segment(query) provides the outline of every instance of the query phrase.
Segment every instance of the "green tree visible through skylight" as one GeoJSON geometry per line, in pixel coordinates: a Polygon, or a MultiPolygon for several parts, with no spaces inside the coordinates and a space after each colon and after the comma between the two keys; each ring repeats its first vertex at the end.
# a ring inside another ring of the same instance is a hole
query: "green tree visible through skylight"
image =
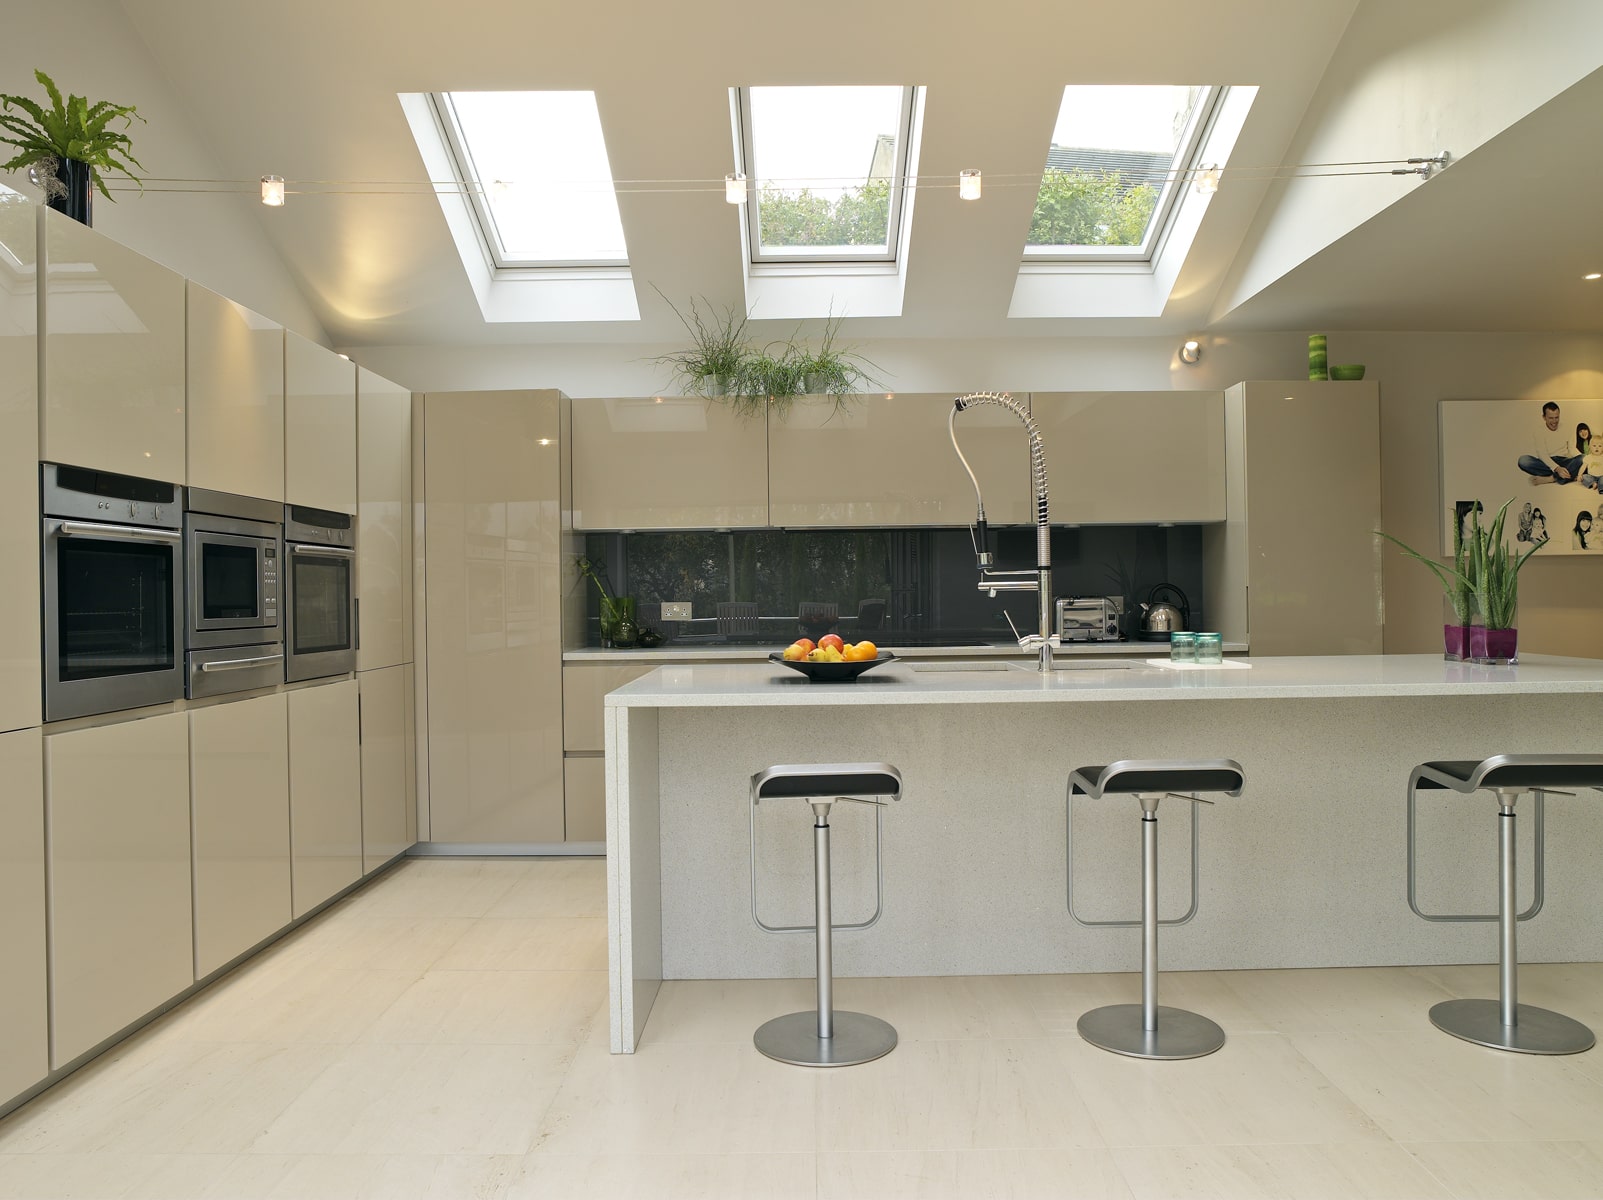
{"type": "Polygon", "coordinates": [[[1140,246],[1157,202],[1158,190],[1150,185],[1123,186],[1119,173],[1095,174],[1077,171],[1047,171],[1037,198],[1028,235],[1028,244],[1047,246],[1140,246]]]}
{"type": "Polygon", "coordinates": [[[846,189],[832,199],[806,188],[790,194],[765,183],[760,191],[763,243],[773,246],[864,246],[885,245],[887,236],[890,208],[890,185],[888,180],[874,180],[862,186],[846,189]]]}

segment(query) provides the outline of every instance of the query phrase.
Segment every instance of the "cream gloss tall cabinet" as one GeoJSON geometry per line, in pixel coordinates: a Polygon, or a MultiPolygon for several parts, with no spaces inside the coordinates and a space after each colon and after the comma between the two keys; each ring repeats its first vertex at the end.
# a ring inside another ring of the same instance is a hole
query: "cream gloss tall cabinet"
{"type": "Polygon", "coordinates": [[[44,736],[52,1070],[62,1067],[162,1004],[194,982],[189,784],[188,713],[176,712],[44,736]]]}
{"type": "Polygon", "coordinates": [[[411,726],[410,665],[401,665],[359,672],[361,736],[361,792],[362,866],[364,875],[375,871],[404,852],[417,840],[415,826],[415,793],[411,768],[414,743],[411,726]]]}
{"type": "Polygon", "coordinates": [[[0,971],[0,1103],[44,1078],[49,1071],[46,969],[46,937],[42,761],[39,730],[33,729],[0,734],[0,961],[5,965],[0,971]]]}
{"type": "MultiPolygon", "coordinates": [[[[948,424],[953,394],[901,394],[860,397],[838,407],[833,397],[801,397],[784,418],[769,423],[770,524],[777,526],[960,526],[972,523],[976,511],[974,487],[953,452],[948,424]]],[[[980,406],[957,417],[959,442],[982,487],[989,521],[1022,525],[1033,521],[1027,436],[1019,419],[997,406],[980,406]]]]}
{"type": "Polygon", "coordinates": [[[435,845],[531,848],[559,844],[564,840],[559,561],[561,446],[559,394],[555,391],[428,393],[423,399],[428,775],[428,840],[435,845]]]}
{"type": "Polygon", "coordinates": [[[187,284],[187,481],[190,486],[277,501],[284,499],[284,331],[281,326],[189,280],[187,284]]]}
{"type": "Polygon", "coordinates": [[[43,460],[182,484],[185,478],[185,286],[183,277],[57,212],[44,211],[46,254],[40,456],[43,460]]]}
{"type": "Polygon", "coordinates": [[[362,877],[362,814],[360,721],[357,682],[352,678],[288,691],[290,796],[293,916],[299,918],[362,877]]]}
{"type": "Polygon", "coordinates": [[[40,538],[38,452],[38,301],[37,210],[30,203],[0,196],[0,560],[12,565],[0,590],[0,731],[38,726],[41,720],[39,589],[40,538]]]}
{"type": "Polygon", "coordinates": [[[193,835],[194,947],[196,979],[205,977],[291,922],[291,881],[288,734],[285,694],[272,694],[190,710],[190,771],[193,835]]]}
{"type": "Polygon", "coordinates": [[[1219,626],[1227,641],[1248,641],[1253,655],[1379,654],[1382,650],[1381,542],[1373,531],[1381,527],[1379,388],[1378,382],[1248,381],[1226,391],[1228,519],[1203,528],[1203,552],[1210,569],[1205,577],[1204,610],[1219,615],[1219,626]]]}
{"type": "Polygon", "coordinates": [[[411,393],[368,370],[357,369],[357,529],[359,606],[358,671],[397,666],[411,660],[412,587],[411,436],[411,393]]]}
{"type": "Polygon", "coordinates": [[[356,367],[347,359],[291,331],[285,331],[285,353],[284,494],[287,503],[352,514],[357,513],[356,452],[356,367]]]}

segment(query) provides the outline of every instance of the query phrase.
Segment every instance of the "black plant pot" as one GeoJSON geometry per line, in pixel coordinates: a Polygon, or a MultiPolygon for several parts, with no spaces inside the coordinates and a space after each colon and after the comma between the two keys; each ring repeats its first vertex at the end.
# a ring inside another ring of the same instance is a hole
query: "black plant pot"
{"type": "Polygon", "coordinates": [[[55,164],[57,181],[66,188],[64,195],[53,191],[46,200],[47,206],[87,226],[92,226],[92,197],[94,189],[92,167],[87,163],[72,159],[58,159],[55,164]]]}

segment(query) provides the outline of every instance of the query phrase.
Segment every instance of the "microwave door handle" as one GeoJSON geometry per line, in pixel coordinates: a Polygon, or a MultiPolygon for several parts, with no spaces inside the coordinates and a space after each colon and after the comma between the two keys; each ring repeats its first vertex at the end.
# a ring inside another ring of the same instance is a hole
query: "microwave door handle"
{"type": "Polygon", "coordinates": [[[266,656],[206,662],[199,665],[199,670],[203,673],[236,670],[282,661],[283,654],[275,654],[266,656]]]}
{"type": "Polygon", "coordinates": [[[60,535],[110,540],[133,540],[166,543],[178,543],[182,536],[180,532],[148,527],[128,526],[89,522],[63,521],[59,528],[60,535]]]}
{"type": "Polygon", "coordinates": [[[323,554],[355,557],[356,551],[352,549],[332,546],[324,546],[313,544],[290,543],[290,551],[292,555],[315,554],[323,554]]]}

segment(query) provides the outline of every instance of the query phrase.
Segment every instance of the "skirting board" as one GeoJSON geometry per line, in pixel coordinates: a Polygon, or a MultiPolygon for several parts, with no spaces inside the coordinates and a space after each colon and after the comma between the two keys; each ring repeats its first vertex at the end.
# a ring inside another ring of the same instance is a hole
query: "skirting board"
{"type": "Polygon", "coordinates": [[[487,843],[483,844],[420,842],[412,846],[407,853],[413,856],[470,857],[605,857],[605,841],[564,843],[487,843]]]}

